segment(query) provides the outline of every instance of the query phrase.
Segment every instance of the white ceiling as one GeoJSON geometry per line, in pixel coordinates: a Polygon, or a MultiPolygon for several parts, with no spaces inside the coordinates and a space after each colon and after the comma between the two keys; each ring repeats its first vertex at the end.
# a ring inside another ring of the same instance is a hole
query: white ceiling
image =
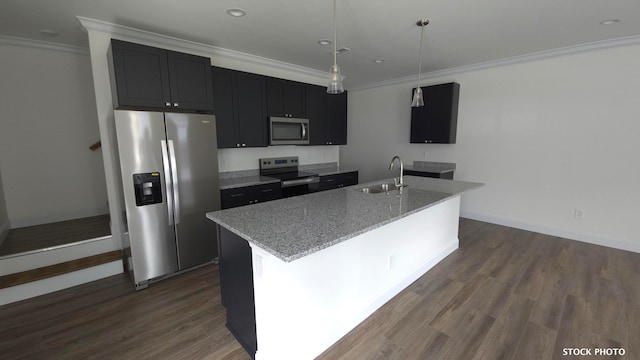
{"type": "MultiPolygon", "coordinates": [[[[425,29],[423,72],[430,72],[589,43],[640,35],[640,0],[337,0],[338,47],[349,47],[351,51],[337,56],[345,81],[346,88],[410,76],[417,73],[420,28],[415,23],[422,18],[428,18],[431,22],[425,29]],[[599,23],[607,19],[621,19],[617,24],[604,26],[599,23]],[[373,64],[375,58],[386,59],[383,64],[373,64]]],[[[331,46],[321,46],[316,42],[321,39],[332,39],[332,0],[0,0],[0,35],[46,41],[87,48],[87,37],[78,24],[76,16],[86,17],[268,58],[327,72],[332,63],[331,46]],[[247,12],[246,17],[236,18],[227,15],[226,9],[241,8],[247,12]],[[40,29],[56,30],[60,35],[54,37],[41,34],[40,29]]]]}

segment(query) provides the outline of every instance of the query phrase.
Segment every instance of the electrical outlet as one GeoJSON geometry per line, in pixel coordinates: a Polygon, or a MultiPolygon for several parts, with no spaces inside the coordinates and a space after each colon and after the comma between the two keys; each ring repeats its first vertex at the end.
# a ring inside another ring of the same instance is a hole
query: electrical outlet
{"type": "Polygon", "coordinates": [[[583,219],[584,217],[584,210],[580,209],[575,209],[574,214],[574,218],[577,219],[583,219]]]}

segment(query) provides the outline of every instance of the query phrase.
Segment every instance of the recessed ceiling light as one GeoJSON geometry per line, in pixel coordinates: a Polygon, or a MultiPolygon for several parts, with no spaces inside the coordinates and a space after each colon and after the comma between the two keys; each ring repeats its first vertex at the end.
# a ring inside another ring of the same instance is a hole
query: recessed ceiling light
{"type": "Polygon", "coordinates": [[[243,10],[238,8],[231,8],[233,9],[228,9],[226,12],[230,15],[234,17],[242,17],[246,15],[246,11],[243,10]]]}
{"type": "Polygon", "coordinates": [[[323,45],[328,45],[332,44],[332,41],[328,39],[322,39],[318,41],[318,44],[323,45]]]}
{"type": "Polygon", "coordinates": [[[54,36],[58,36],[59,34],[58,32],[50,29],[40,29],[40,33],[44,35],[54,37],[54,36]]]}
{"type": "Polygon", "coordinates": [[[608,19],[600,22],[601,25],[610,25],[615,24],[621,21],[619,20],[621,19],[608,19]]]}
{"type": "Polygon", "coordinates": [[[372,61],[377,64],[382,63],[386,60],[381,58],[377,58],[372,61]]]}

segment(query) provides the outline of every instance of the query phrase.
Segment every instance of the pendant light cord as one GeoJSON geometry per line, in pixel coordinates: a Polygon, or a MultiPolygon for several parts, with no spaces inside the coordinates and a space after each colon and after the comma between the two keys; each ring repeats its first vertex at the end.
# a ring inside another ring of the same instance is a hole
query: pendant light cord
{"type": "Polygon", "coordinates": [[[336,0],[334,0],[333,13],[334,42],[333,41],[334,48],[333,55],[334,63],[334,67],[337,66],[337,61],[336,57],[337,53],[336,46],[337,37],[336,14],[336,0]]]}
{"type": "Polygon", "coordinates": [[[418,76],[417,87],[415,88],[420,88],[421,72],[421,68],[422,50],[423,42],[424,28],[426,24],[425,25],[425,20],[422,20],[421,27],[420,47],[419,54],[419,67],[418,76]]]}

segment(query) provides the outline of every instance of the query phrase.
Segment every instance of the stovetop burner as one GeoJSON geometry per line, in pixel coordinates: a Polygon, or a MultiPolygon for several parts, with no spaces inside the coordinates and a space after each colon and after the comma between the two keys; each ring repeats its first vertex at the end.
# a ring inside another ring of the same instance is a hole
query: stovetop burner
{"type": "Polygon", "coordinates": [[[281,188],[296,187],[304,187],[308,188],[309,184],[314,184],[318,182],[319,178],[318,174],[298,170],[298,157],[283,157],[281,158],[265,158],[259,159],[260,169],[260,175],[281,179],[281,188]]]}

